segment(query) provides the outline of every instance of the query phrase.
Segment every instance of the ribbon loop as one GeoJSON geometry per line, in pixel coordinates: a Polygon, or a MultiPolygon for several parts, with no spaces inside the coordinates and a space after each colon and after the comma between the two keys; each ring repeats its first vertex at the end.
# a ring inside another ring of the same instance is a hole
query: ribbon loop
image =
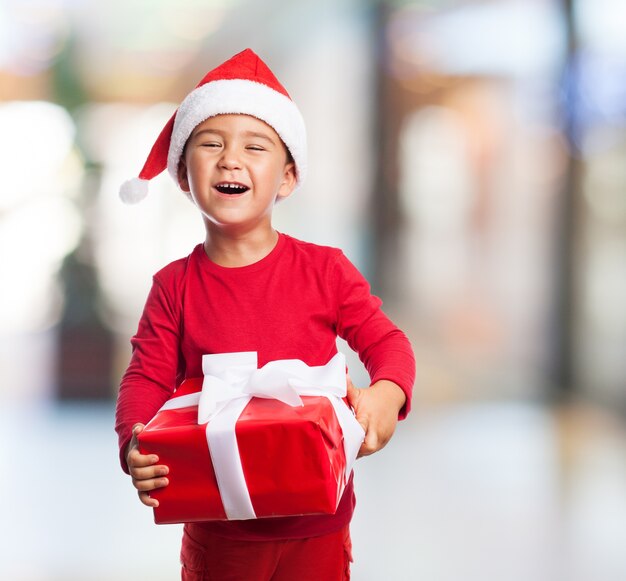
{"type": "Polygon", "coordinates": [[[198,423],[203,424],[210,421],[233,400],[247,397],[245,388],[250,376],[257,370],[257,352],[241,352],[237,353],[215,354],[203,355],[202,364],[204,376],[203,385],[198,405],[198,423]]]}
{"type": "Polygon", "coordinates": [[[300,395],[323,395],[330,394],[340,397],[346,396],[345,359],[342,354],[336,354],[326,366],[309,366],[300,360],[284,360],[272,361],[257,369],[257,352],[242,352],[240,353],[216,354],[203,355],[204,381],[198,411],[198,423],[202,424],[209,421],[232,400],[247,396],[275,399],[293,407],[303,405],[300,395]]]}

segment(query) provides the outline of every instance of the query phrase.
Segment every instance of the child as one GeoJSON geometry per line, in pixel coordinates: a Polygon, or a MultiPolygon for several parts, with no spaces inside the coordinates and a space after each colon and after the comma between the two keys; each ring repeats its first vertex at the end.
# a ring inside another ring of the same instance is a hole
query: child
{"type": "MultiPolygon", "coordinates": [[[[278,359],[299,359],[311,366],[325,365],[336,352],[336,335],[343,336],[364,362],[373,382],[369,388],[355,389],[350,383],[347,396],[367,436],[358,455],[368,455],[382,448],[393,434],[398,419],[408,414],[415,370],[413,354],[406,336],[380,311],[381,301],[370,294],[369,284],[339,250],[296,240],[272,229],[273,204],[289,196],[303,180],[306,169],[306,137],[303,119],[289,95],[266,65],[250,50],[245,50],[211,71],[188,96],[160,134],[140,174],[122,187],[121,196],[130,203],[146,195],[148,181],[166,168],[202,215],[207,237],[188,257],[175,261],[156,274],[133,343],[132,359],[120,385],[116,416],[122,466],[131,476],[142,503],[153,508],[158,504],[149,491],[168,485],[168,470],[155,455],[142,455],[137,448],[137,436],[184,378],[202,377],[202,354],[258,351],[259,367],[278,359]]],[[[182,580],[233,579],[248,581],[304,580],[327,581],[349,579],[350,547],[349,526],[355,502],[351,476],[335,514],[185,524],[181,552],[182,580]]]]}

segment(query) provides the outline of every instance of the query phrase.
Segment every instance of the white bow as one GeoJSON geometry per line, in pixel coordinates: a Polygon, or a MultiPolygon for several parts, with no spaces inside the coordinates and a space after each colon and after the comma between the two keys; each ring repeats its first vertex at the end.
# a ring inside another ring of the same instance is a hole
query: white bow
{"type": "Polygon", "coordinates": [[[340,398],[346,395],[345,357],[338,352],[326,366],[310,367],[300,360],[285,360],[273,361],[258,369],[256,352],[233,353],[203,356],[203,365],[204,381],[198,405],[198,424],[207,423],[223,410],[231,401],[241,398],[257,397],[278,400],[293,407],[304,405],[299,395],[333,395],[340,398]]]}

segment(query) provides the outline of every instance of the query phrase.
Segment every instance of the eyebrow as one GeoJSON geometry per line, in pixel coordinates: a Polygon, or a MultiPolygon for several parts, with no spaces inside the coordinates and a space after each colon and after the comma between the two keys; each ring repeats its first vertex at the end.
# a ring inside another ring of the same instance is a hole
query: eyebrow
{"type": "Polygon", "coordinates": [[[243,134],[248,137],[255,137],[267,140],[268,141],[273,144],[275,144],[275,140],[270,136],[264,133],[251,131],[247,131],[243,134]]]}
{"type": "MultiPolygon", "coordinates": [[[[270,136],[266,134],[261,132],[250,131],[246,131],[242,133],[246,137],[253,137],[262,139],[267,141],[272,144],[276,145],[275,140],[270,136]]],[[[223,137],[225,132],[218,129],[207,128],[199,131],[193,135],[194,138],[199,136],[205,133],[214,134],[223,137]]]]}

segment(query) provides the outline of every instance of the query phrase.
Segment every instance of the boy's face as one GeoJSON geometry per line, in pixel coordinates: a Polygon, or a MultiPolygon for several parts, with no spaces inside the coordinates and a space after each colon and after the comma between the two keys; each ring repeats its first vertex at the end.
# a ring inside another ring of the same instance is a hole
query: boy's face
{"type": "Polygon", "coordinates": [[[207,221],[219,226],[234,226],[253,227],[270,225],[273,206],[276,200],[288,196],[296,185],[295,165],[288,161],[286,148],[276,132],[263,121],[248,115],[229,114],[212,117],[197,126],[191,134],[180,162],[178,174],[181,188],[188,193],[207,221]]]}

